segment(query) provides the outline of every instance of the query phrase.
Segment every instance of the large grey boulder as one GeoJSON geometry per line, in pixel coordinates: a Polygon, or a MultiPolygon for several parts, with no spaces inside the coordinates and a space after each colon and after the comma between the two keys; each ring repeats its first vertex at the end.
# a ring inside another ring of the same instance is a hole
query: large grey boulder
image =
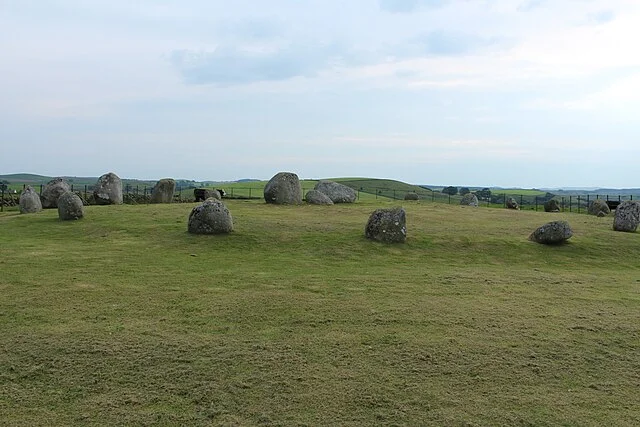
{"type": "Polygon", "coordinates": [[[59,197],[66,192],[71,191],[71,187],[63,178],[57,177],[47,183],[44,188],[41,195],[41,202],[43,208],[56,208],[59,197]]]}
{"type": "Polygon", "coordinates": [[[366,238],[387,243],[404,243],[406,240],[406,213],[404,209],[400,207],[386,209],[379,209],[373,212],[370,216],[365,229],[365,234],[366,238]]]}
{"type": "Polygon", "coordinates": [[[83,203],[79,196],[74,193],[69,191],[60,196],[60,197],[57,201],[59,219],[63,220],[76,220],[82,218],[84,215],[84,210],[83,203]]]}
{"type": "Polygon", "coordinates": [[[547,212],[552,212],[557,213],[555,212],[560,212],[560,206],[557,200],[555,199],[550,199],[544,203],[544,211],[547,212]]]}
{"type": "Polygon", "coordinates": [[[153,188],[150,200],[150,203],[172,203],[175,191],[176,185],[176,181],[170,178],[166,178],[158,181],[153,188]]]}
{"type": "Polygon", "coordinates": [[[529,240],[543,244],[558,244],[566,242],[570,238],[573,236],[573,232],[567,221],[552,221],[538,228],[529,236],[529,240]]]}
{"type": "Polygon", "coordinates": [[[233,222],[232,217],[228,209],[221,200],[209,198],[200,205],[193,208],[189,216],[188,223],[188,232],[195,234],[223,234],[233,232],[233,222]]]}
{"type": "Polygon", "coordinates": [[[414,200],[419,200],[419,196],[417,193],[413,192],[409,192],[405,194],[404,199],[405,200],[411,200],[416,201],[414,200]]]}
{"type": "Polygon", "coordinates": [[[588,214],[601,217],[610,214],[611,211],[607,204],[604,200],[599,199],[595,199],[589,203],[588,210],[588,214]]]}
{"type": "Polygon", "coordinates": [[[613,228],[615,231],[630,232],[635,232],[640,222],[640,202],[628,200],[629,201],[624,201],[616,208],[615,212],[613,228]]]}
{"type": "Polygon", "coordinates": [[[264,198],[266,203],[279,204],[302,204],[302,188],[298,177],[295,173],[287,172],[279,172],[270,179],[264,189],[264,198]]]}
{"type": "Polygon", "coordinates": [[[476,195],[472,193],[466,193],[462,198],[460,202],[460,205],[467,206],[472,206],[476,207],[479,206],[479,201],[476,195]]]}
{"type": "Polygon", "coordinates": [[[342,184],[333,181],[325,180],[321,180],[315,185],[314,189],[319,191],[325,194],[331,199],[333,203],[354,203],[357,197],[357,192],[352,188],[342,184]]]}
{"type": "Polygon", "coordinates": [[[96,204],[102,205],[117,204],[123,204],[123,193],[121,180],[115,173],[109,172],[109,173],[102,175],[98,180],[94,187],[93,193],[96,204]]]}
{"type": "Polygon", "coordinates": [[[333,201],[325,194],[317,190],[310,190],[305,194],[305,199],[309,204],[322,205],[334,205],[333,201]]]}
{"type": "Polygon", "coordinates": [[[513,198],[508,198],[506,202],[506,206],[508,209],[519,210],[519,205],[515,199],[513,198]]]}
{"type": "Polygon", "coordinates": [[[40,197],[36,191],[30,186],[27,186],[22,192],[20,196],[19,203],[19,208],[20,212],[24,214],[29,213],[35,213],[39,212],[43,209],[40,197]]]}

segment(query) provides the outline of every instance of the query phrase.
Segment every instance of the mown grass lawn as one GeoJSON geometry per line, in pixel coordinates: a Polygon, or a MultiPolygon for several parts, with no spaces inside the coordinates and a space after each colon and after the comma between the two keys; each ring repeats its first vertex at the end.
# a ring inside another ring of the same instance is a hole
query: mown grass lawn
{"type": "Polygon", "coordinates": [[[76,222],[58,222],[55,209],[28,216],[9,211],[0,216],[0,425],[640,425],[640,265],[637,260],[640,234],[611,232],[611,218],[453,206],[423,202],[404,202],[408,220],[408,242],[404,245],[381,245],[363,238],[369,212],[393,202],[374,201],[332,206],[272,206],[259,201],[228,200],[237,230],[226,236],[193,236],[185,231],[191,204],[86,207],[86,218],[76,222]],[[526,240],[531,230],[551,219],[568,219],[576,234],[566,246],[547,247],[526,240]]]}

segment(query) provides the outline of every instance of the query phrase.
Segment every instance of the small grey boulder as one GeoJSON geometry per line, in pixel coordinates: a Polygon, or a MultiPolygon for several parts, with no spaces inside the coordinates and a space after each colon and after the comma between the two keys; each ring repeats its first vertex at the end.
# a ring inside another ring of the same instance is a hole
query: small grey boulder
{"type": "Polygon", "coordinates": [[[606,202],[600,199],[597,199],[590,202],[588,208],[588,214],[600,217],[608,215],[611,211],[606,202]]]}
{"type": "Polygon", "coordinates": [[[506,206],[508,209],[519,210],[519,205],[515,199],[513,198],[508,198],[506,202],[506,206]]]}
{"type": "Polygon", "coordinates": [[[419,200],[419,196],[417,193],[413,192],[409,192],[405,194],[404,199],[405,200],[411,200],[416,201],[414,200],[419,200]]]}
{"type": "Polygon", "coordinates": [[[84,210],[83,203],[79,196],[74,193],[69,191],[60,196],[60,197],[57,201],[58,213],[60,220],[76,220],[82,218],[84,215],[84,210]]]}
{"type": "Polygon", "coordinates": [[[70,191],[71,189],[70,185],[62,178],[58,177],[48,182],[45,186],[40,197],[41,197],[42,208],[56,208],[59,197],[66,192],[70,191]]]}
{"type": "Polygon", "coordinates": [[[176,184],[175,180],[170,178],[166,178],[158,181],[153,188],[150,200],[151,203],[159,204],[160,203],[173,203],[173,197],[175,192],[176,184]]]}
{"type": "Polygon", "coordinates": [[[619,204],[615,211],[613,227],[614,231],[631,232],[635,232],[640,222],[640,202],[628,200],[619,204]]]}
{"type": "Polygon", "coordinates": [[[37,193],[31,186],[27,186],[22,192],[20,196],[19,203],[19,209],[22,214],[31,213],[35,213],[39,212],[43,209],[40,197],[37,193]]]}
{"type": "Polygon", "coordinates": [[[555,199],[550,199],[544,203],[544,211],[547,212],[560,212],[560,206],[557,200],[555,199]]]}
{"type": "Polygon", "coordinates": [[[325,194],[317,190],[309,190],[306,194],[305,199],[309,204],[322,205],[334,205],[333,201],[325,194]]]}
{"type": "Polygon", "coordinates": [[[214,198],[209,198],[200,205],[193,208],[189,216],[188,223],[188,232],[195,234],[225,234],[233,231],[233,222],[232,217],[228,209],[223,202],[214,198]]]}
{"type": "Polygon", "coordinates": [[[296,205],[302,203],[302,190],[298,176],[294,173],[288,172],[279,172],[271,178],[264,188],[264,198],[266,203],[277,204],[287,204],[296,205]]]}
{"type": "Polygon", "coordinates": [[[333,181],[325,180],[321,180],[315,185],[314,189],[319,191],[327,195],[331,199],[333,203],[351,203],[355,202],[357,195],[356,191],[350,187],[333,181]]]}
{"type": "Polygon", "coordinates": [[[477,207],[479,205],[479,201],[476,195],[472,193],[466,193],[462,198],[460,202],[460,205],[477,207]]]}
{"type": "Polygon", "coordinates": [[[102,205],[117,204],[123,204],[123,192],[121,179],[114,173],[110,172],[101,176],[94,187],[93,193],[96,204],[102,205]]]}
{"type": "Polygon", "coordinates": [[[529,240],[543,244],[560,244],[565,242],[573,236],[573,232],[567,221],[552,221],[538,228],[529,236],[529,240]]]}
{"type": "Polygon", "coordinates": [[[365,234],[366,238],[387,243],[404,243],[406,240],[406,213],[404,209],[400,207],[386,209],[378,209],[371,214],[367,223],[365,230],[365,234]]]}

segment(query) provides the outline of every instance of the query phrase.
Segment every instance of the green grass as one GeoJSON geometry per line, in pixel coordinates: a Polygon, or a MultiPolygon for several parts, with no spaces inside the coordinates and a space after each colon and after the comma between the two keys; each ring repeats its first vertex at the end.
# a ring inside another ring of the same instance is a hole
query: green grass
{"type": "Polygon", "coordinates": [[[639,425],[637,391],[640,384],[640,268],[637,260],[638,234],[611,232],[611,218],[463,207],[420,202],[406,203],[409,239],[405,245],[381,245],[362,237],[368,214],[376,208],[395,204],[379,201],[330,206],[273,206],[259,201],[229,200],[227,204],[234,217],[236,231],[226,236],[196,236],[186,233],[186,219],[193,204],[86,207],[86,218],[76,222],[59,222],[55,209],[32,215],[0,214],[0,425],[639,425]],[[551,247],[529,243],[527,236],[538,225],[560,218],[569,220],[576,234],[567,245],[551,247]]]}

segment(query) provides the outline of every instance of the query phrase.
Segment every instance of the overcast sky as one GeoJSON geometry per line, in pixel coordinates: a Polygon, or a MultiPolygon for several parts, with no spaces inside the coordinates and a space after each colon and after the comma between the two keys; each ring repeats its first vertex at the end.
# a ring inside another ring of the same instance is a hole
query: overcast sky
{"type": "Polygon", "coordinates": [[[110,170],[122,177],[152,179],[168,177],[202,180],[268,179],[279,171],[296,172],[302,179],[359,176],[389,178],[419,184],[537,187],[639,187],[638,160],[640,152],[640,0],[61,0],[0,0],[0,174],[25,172],[53,175],[97,176],[110,170]]]}

